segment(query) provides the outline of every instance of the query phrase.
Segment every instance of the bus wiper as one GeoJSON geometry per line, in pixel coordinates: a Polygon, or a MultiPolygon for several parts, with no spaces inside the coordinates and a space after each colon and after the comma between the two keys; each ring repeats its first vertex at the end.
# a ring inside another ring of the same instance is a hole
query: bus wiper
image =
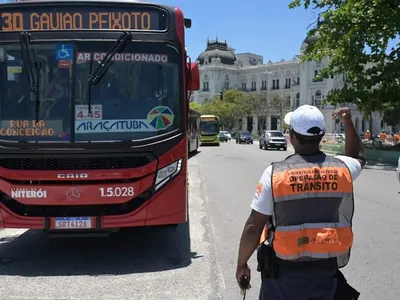
{"type": "Polygon", "coordinates": [[[39,117],[40,95],[39,87],[40,77],[40,64],[37,63],[34,52],[30,50],[30,39],[31,37],[29,33],[25,32],[21,32],[20,36],[21,54],[24,67],[26,70],[25,75],[26,73],[28,84],[29,90],[34,93],[35,97],[36,111],[36,121],[38,122],[39,117]],[[36,70],[36,75],[35,73],[36,70]]]}
{"type": "Polygon", "coordinates": [[[40,73],[41,65],[37,61],[34,52],[30,50],[30,39],[31,37],[29,33],[25,32],[21,32],[20,35],[21,54],[24,67],[27,72],[23,72],[27,75],[28,86],[30,91],[35,94],[36,114],[36,122],[38,122],[39,118],[40,94],[39,86],[40,80],[40,73]]]}
{"type": "MultiPolygon", "coordinates": [[[[89,115],[91,111],[91,90],[92,86],[96,86],[104,76],[109,69],[113,63],[113,58],[115,54],[121,52],[125,46],[127,41],[132,39],[131,33],[127,32],[123,32],[110,50],[105,56],[94,71],[89,75],[88,82],[89,86],[88,109],[89,115]]],[[[90,72],[92,67],[92,63],[90,66],[90,72]]],[[[92,61],[92,56],[91,59],[92,61]]]]}

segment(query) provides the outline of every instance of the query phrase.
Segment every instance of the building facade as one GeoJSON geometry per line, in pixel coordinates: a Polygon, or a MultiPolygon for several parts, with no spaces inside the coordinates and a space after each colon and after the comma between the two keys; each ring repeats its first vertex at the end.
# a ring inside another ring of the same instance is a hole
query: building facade
{"type": "MultiPolygon", "coordinates": [[[[318,79],[317,75],[326,62],[300,62],[301,57],[312,38],[306,38],[301,46],[300,53],[288,61],[283,60],[274,63],[269,61],[265,64],[262,56],[251,53],[236,53],[226,42],[217,41],[207,41],[207,49],[197,57],[200,73],[200,90],[193,93],[191,100],[201,104],[206,99],[211,99],[228,89],[235,89],[250,93],[260,92],[271,93],[278,93],[283,100],[281,114],[291,111],[304,104],[315,105],[321,110],[325,117],[327,133],[344,133],[343,124],[336,124],[332,117],[332,113],[335,107],[331,105],[323,105],[323,100],[331,89],[343,86],[346,79],[345,74],[330,79],[318,79]]],[[[266,117],[267,121],[260,125],[256,116],[250,116],[239,125],[239,129],[251,131],[258,134],[262,129],[282,129],[279,116],[272,114],[266,117]]],[[[360,134],[369,129],[370,124],[356,108],[353,104],[348,104],[352,109],[353,120],[357,130],[360,134]]],[[[373,135],[384,129],[390,132],[390,127],[385,126],[382,121],[382,116],[378,113],[372,113],[372,125],[373,135]]]]}

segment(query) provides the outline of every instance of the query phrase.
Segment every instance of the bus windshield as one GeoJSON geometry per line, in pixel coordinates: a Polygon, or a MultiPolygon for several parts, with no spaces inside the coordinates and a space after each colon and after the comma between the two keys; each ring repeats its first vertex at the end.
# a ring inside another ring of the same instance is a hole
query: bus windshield
{"type": "Polygon", "coordinates": [[[219,133],[218,121],[201,121],[200,124],[201,134],[205,136],[210,135],[214,135],[218,133],[219,133]]]}
{"type": "Polygon", "coordinates": [[[113,46],[113,42],[96,42],[30,44],[30,50],[40,70],[39,83],[39,104],[34,93],[30,91],[26,74],[30,70],[25,70],[22,61],[20,44],[1,45],[0,50],[0,78],[4,84],[0,85],[0,139],[5,140],[33,142],[46,142],[129,141],[153,137],[173,131],[183,125],[182,112],[184,108],[179,89],[179,54],[175,49],[164,44],[131,42],[127,44],[121,53],[115,54],[112,64],[98,84],[90,86],[88,82],[90,75],[113,46]],[[91,107],[90,114],[88,107],[89,103],[91,107]]]}

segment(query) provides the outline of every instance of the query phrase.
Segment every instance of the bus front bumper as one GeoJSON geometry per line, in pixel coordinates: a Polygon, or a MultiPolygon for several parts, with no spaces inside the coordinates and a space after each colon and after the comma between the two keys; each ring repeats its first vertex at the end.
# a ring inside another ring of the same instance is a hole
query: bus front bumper
{"type": "MultiPolygon", "coordinates": [[[[109,229],[127,227],[149,226],[178,224],[187,222],[187,188],[186,169],[165,185],[162,189],[149,199],[142,205],[130,213],[118,215],[87,216],[91,221],[91,227],[83,229],[109,229]]],[[[55,221],[57,217],[38,217],[22,216],[13,212],[2,203],[0,203],[0,228],[15,228],[44,229],[55,230],[55,221]]]]}

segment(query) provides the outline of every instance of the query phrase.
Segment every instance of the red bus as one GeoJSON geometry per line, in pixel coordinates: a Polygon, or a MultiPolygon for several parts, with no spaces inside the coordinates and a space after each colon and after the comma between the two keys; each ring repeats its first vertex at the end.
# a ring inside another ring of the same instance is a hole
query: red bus
{"type": "Polygon", "coordinates": [[[189,90],[199,90],[198,65],[190,63],[185,50],[185,27],[190,28],[192,20],[184,18],[180,8],[133,1],[83,1],[28,1],[0,4],[0,148],[0,228],[31,228],[49,231],[104,231],[124,227],[179,224],[187,221],[188,184],[187,179],[189,90]]]}
{"type": "Polygon", "coordinates": [[[188,129],[188,145],[189,153],[195,152],[198,150],[200,143],[200,139],[201,135],[200,130],[200,119],[201,113],[191,108],[189,108],[188,129]]]}

